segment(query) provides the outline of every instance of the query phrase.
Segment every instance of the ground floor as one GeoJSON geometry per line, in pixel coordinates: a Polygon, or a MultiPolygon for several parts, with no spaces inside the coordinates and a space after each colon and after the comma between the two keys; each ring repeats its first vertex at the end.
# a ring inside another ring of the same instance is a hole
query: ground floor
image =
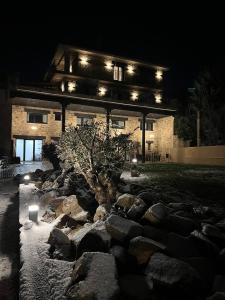
{"type": "MultiPolygon", "coordinates": [[[[145,152],[146,160],[153,161],[168,161],[169,157],[174,141],[174,117],[160,114],[152,113],[147,114],[145,119],[144,138],[143,135],[142,117],[140,113],[136,112],[117,110],[119,109],[112,110],[108,116],[103,108],[90,107],[78,105],[69,105],[65,112],[65,126],[81,126],[85,124],[91,124],[94,122],[106,123],[107,116],[109,120],[109,129],[112,133],[116,132],[125,134],[132,133],[131,138],[135,145],[135,151],[136,155],[141,157],[142,153],[142,145],[144,140],[145,147],[145,152]]],[[[11,133],[13,148],[13,155],[19,157],[21,161],[38,161],[42,159],[42,147],[44,143],[56,142],[60,137],[62,133],[62,114],[57,105],[53,106],[51,102],[48,107],[35,104],[34,106],[16,103],[12,105],[12,133],[11,133]]]]}

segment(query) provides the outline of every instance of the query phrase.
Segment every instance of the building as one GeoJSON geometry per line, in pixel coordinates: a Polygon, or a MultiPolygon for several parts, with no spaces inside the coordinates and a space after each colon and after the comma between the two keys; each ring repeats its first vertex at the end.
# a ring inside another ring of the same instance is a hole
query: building
{"type": "Polygon", "coordinates": [[[2,142],[2,152],[20,157],[22,161],[41,160],[42,144],[58,140],[61,134],[69,124],[74,125],[90,124],[94,121],[101,121],[106,122],[108,130],[115,129],[122,133],[134,132],[132,138],[137,146],[137,151],[143,162],[156,154],[162,158],[168,157],[173,145],[173,127],[175,109],[169,106],[163,94],[163,82],[164,74],[169,71],[168,68],[139,61],[98,52],[81,49],[65,45],[59,45],[57,48],[48,71],[45,76],[43,84],[34,86],[26,86],[19,84],[11,84],[7,90],[0,90],[0,101],[5,110],[0,112],[2,118],[6,114],[11,116],[0,126],[0,138],[2,142]]]}

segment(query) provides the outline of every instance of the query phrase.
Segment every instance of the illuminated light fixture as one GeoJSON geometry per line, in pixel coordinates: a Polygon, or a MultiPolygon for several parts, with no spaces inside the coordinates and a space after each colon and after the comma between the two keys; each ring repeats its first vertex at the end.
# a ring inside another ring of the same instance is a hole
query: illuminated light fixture
{"type": "Polygon", "coordinates": [[[104,96],[106,93],[107,89],[104,87],[100,87],[99,90],[99,94],[98,92],[99,96],[104,96]]]}
{"type": "Polygon", "coordinates": [[[112,70],[113,66],[112,61],[106,61],[105,63],[105,67],[108,71],[112,70]]]}
{"type": "Polygon", "coordinates": [[[33,130],[37,130],[37,127],[35,126],[31,126],[32,131],[33,130]]]}
{"type": "Polygon", "coordinates": [[[134,66],[132,65],[128,65],[127,67],[127,71],[130,75],[134,74],[134,66]]]}
{"type": "Polygon", "coordinates": [[[82,56],[81,55],[80,60],[81,65],[85,66],[88,65],[88,57],[86,56],[82,56]]]}
{"type": "Polygon", "coordinates": [[[138,100],[138,96],[139,96],[138,92],[134,91],[131,93],[131,98],[133,101],[137,101],[138,100]]]}
{"type": "Polygon", "coordinates": [[[39,206],[37,205],[30,205],[29,207],[28,205],[29,219],[30,220],[36,222],[38,221],[38,216],[39,206]]]}
{"type": "Polygon", "coordinates": [[[24,179],[24,183],[27,184],[28,184],[30,179],[30,175],[26,174],[28,175],[25,175],[23,179],[24,179]]]}
{"type": "Polygon", "coordinates": [[[137,163],[137,158],[133,158],[132,161],[132,163],[135,163],[133,164],[137,163]]]}
{"type": "Polygon", "coordinates": [[[73,68],[72,63],[71,61],[69,67],[69,72],[72,73],[73,72],[73,68]]]}
{"type": "Polygon", "coordinates": [[[65,84],[62,80],[61,85],[61,91],[64,92],[65,90],[65,84]]]}
{"type": "Polygon", "coordinates": [[[162,101],[162,95],[160,93],[156,93],[155,96],[155,102],[157,103],[161,103],[162,101]]]}
{"type": "Polygon", "coordinates": [[[163,74],[162,70],[157,70],[155,76],[155,78],[159,81],[161,81],[163,78],[163,74]]]}
{"type": "Polygon", "coordinates": [[[75,91],[76,87],[76,82],[74,81],[69,81],[68,84],[68,90],[70,93],[74,91],[75,91]]]}

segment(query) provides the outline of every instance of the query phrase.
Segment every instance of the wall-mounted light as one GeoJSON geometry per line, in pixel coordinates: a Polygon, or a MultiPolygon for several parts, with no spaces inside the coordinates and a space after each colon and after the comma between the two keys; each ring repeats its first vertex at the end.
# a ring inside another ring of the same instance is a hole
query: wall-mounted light
{"type": "Polygon", "coordinates": [[[131,94],[131,100],[136,101],[138,100],[139,93],[135,91],[134,90],[131,94]]]}
{"type": "Polygon", "coordinates": [[[112,61],[109,60],[105,62],[105,67],[108,71],[112,70],[113,66],[112,61]]]}
{"type": "Polygon", "coordinates": [[[63,80],[61,83],[61,91],[64,92],[65,90],[65,84],[63,80]]]}
{"type": "Polygon", "coordinates": [[[75,91],[76,87],[76,82],[74,81],[69,81],[68,84],[68,90],[70,93],[74,91],[75,91]]]}
{"type": "Polygon", "coordinates": [[[37,126],[31,126],[32,131],[33,130],[37,130],[37,126]]]}
{"type": "Polygon", "coordinates": [[[98,91],[99,96],[104,96],[106,93],[107,89],[104,87],[100,87],[98,91]]]}
{"type": "Polygon", "coordinates": [[[84,55],[83,54],[80,58],[80,64],[84,66],[88,65],[88,56],[84,55]]]}
{"type": "Polygon", "coordinates": [[[69,71],[71,74],[73,72],[73,68],[72,63],[70,60],[69,71]]]}
{"type": "Polygon", "coordinates": [[[162,101],[162,95],[159,93],[157,93],[153,96],[155,96],[155,102],[157,103],[161,103],[162,101]]]}
{"type": "Polygon", "coordinates": [[[162,70],[157,70],[155,74],[155,78],[159,81],[161,81],[163,78],[163,74],[162,70]]]}
{"type": "Polygon", "coordinates": [[[131,75],[135,74],[134,73],[134,69],[135,69],[133,65],[128,65],[127,68],[127,72],[131,75]]]}

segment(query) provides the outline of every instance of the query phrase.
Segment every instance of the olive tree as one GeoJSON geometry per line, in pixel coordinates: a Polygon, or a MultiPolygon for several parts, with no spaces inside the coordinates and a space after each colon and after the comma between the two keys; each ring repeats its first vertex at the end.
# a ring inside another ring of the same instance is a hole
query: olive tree
{"type": "Polygon", "coordinates": [[[69,168],[73,167],[76,172],[83,175],[89,185],[91,190],[94,192],[96,200],[100,204],[111,204],[115,199],[117,188],[115,178],[121,175],[124,164],[126,160],[126,155],[132,147],[132,143],[129,139],[131,134],[117,134],[116,132],[108,133],[105,123],[96,123],[92,125],[86,125],[74,127],[70,126],[68,127],[62,136],[57,147],[58,156],[64,163],[65,168],[69,168]]]}

